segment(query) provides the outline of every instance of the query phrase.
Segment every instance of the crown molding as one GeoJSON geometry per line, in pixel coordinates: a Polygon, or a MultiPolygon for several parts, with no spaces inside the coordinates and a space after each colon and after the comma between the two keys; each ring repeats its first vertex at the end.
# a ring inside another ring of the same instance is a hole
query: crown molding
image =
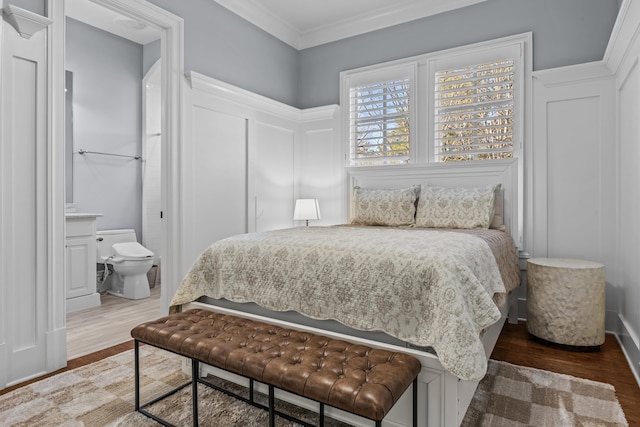
{"type": "Polygon", "coordinates": [[[300,109],[227,83],[191,70],[185,72],[185,77],[191,89],[205,92],[225,101],[288,120],[295,121],[302,123],[333,119],[339,111],[339,106],[335,105],[330,105],[304,109],[300,109]]]}
{"type": "Polygon", "coordinates": [[[608,44],[604,55],[603,60],[612,71],[617,74],[624,61],[630,54],[630,50],[634,46],[634,42],[640,37],[640,27],[637,22],[640,22],[640,6],[637,1],[627,0],[623,0],[608,44]]]}
{"type": "Polygon", "coordinates": [[[2,9],[5,20],[15,28],[22,38],[29,39],[36,33],[52,24],[52,20],[32,12],[10,4],[8,4],[2,9]]]}
{"type": "Polygon", "coordinates": [[[343,19],[339,21],[301,31],[291,24],[280,18],[263,6],[259,0],[213,0],[217,3],[298,50],[304,49],[400,24],[483,2],[487,0],[450,0],[446,1],[436,0],[394,2],[390,6],[343,19]]]}

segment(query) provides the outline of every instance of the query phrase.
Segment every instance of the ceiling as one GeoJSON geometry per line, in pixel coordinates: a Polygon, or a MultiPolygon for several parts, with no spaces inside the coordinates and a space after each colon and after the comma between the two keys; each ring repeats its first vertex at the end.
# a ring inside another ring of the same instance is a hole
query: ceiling
{"type": "MultiPolygon", "coordinates": [[[[487,0],[212,0],[295,48],[302,49],[330,42],[417,19],[482,2],[487,0]]],[[[160,38],[160,34],[158,30],[126,17],[88,0],[66,0],[65,9],[67,16],[143,45],[160,38]]]]}
{"type": "Polygon", "coordinates": [[[221,5],[283,41],[298,49],[303,49],[414,20],[481,2],[487,0],[213,0],[221,5]]]}
{"type": "Polygon", "coordinates": [[[65,15],[69,17],[140,44],[144,45],[152,41],[159,39],[161,35],[159,30],[133,19],[124,16],[105,7],[88,0],[65,0],[65,15]]]}

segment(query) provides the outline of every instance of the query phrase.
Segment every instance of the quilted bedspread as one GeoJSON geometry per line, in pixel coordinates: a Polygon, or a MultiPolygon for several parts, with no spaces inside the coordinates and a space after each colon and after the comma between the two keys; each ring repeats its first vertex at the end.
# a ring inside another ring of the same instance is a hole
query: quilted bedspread
{"type": "Polygon", "coordinates": [[[331,227],[304,227],[240,235],[216,242],[202,253],[184,279],[171,303],[171,312],[179,311],[179,306],[205,296],[240,302],[253,302],[267,309],[279,311],[293,310],[315,319],[334,319],[350,327],[362,330],[378,330],[419,346],[432,346],[445,369],[463,380],[479,380],[486,374],[487,362],[480,336],[482,330],[497,321],[501,316],[493,297],[506,291],[496,259],[488,243],[478,235],[430,229],[417,229],[335,226],[331,227]]]}

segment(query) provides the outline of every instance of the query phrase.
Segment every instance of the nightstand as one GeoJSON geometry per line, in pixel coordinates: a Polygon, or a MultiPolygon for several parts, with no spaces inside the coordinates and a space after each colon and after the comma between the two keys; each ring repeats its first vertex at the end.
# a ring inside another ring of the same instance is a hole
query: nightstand
{"type": "Polygon", "coordinates": [[[527,327],[530,334],[545,341],[577,350],[597,350],[604,341],[605,335],[605,273],[603,265],[595,262],[572,259],[550,258],[534,258],[528,260],[527,281],[527,327]]]}

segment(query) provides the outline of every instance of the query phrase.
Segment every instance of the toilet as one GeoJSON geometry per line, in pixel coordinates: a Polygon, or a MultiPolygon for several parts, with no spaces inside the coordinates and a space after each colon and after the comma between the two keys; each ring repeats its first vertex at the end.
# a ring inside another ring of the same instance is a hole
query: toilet
{"type": "Polygon", "coordinates": [[[130,299],[142,299],[150,296],[150,288],[147,273],[153,265],[155,254],[137,242],[135,230],[131,229],[121,229],[119,230],[100,230],[96,231],[97,249],[97,262],[112,266],[114,273],[111,278],[111,286],[107,293],[130,299]]]}

